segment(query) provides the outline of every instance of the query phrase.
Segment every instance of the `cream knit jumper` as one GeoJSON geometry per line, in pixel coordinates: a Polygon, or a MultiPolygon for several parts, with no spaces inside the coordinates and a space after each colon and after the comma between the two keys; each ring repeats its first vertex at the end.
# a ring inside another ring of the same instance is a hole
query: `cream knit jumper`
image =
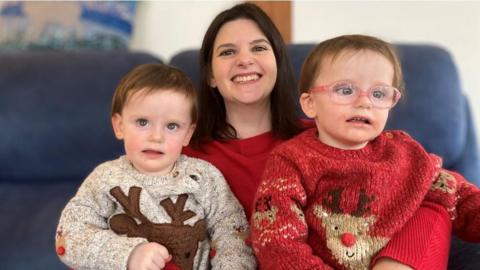
{"type": "Polygon", "coordinates": [[[135,170],[124,155],[116,160],[106,162],[98,166],[81,185],[77,193],[68,203],[62,212],[57,230],[56,239],[57,253],[60,248],[59,257],[64,263],[77,270],[84,269],[127,269],[127,261],[131,252],[138,244],[154,240],[165,246],[173,256],[173,262],[183,270],[194,269],[256,269],[255,259],[251,250],[244,241],[249,232],[248,225],[243,209],[230,190],[221,173],[208,162],[182,155],[177,161],[175,167],[168,176],[150,176],[144,175],[135,170]]]}

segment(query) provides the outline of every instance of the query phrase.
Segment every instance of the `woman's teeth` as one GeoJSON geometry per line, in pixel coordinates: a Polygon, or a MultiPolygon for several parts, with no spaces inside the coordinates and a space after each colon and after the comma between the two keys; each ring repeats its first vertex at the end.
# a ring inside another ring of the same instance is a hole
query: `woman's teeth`
{"type": "Polygon", "coordinates": [[[252,74],[254,75],[242,76],[236,76],[233,80],[234,82],[238,82],[240,83],[252,81],[256,80],[260,77],[259,76],[258,74],[252,74]]]}

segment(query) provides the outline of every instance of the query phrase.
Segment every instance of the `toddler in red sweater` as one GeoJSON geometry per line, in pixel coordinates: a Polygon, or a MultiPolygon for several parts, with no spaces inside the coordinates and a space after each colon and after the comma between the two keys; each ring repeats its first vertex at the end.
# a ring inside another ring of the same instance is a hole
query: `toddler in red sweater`
{"type": "Polygon", "coordinates": [[[468,182],[459,174],[442,169],[442,159],[426,152],[421,145],[403,131],[384,131],[389,111],[401,98],[403,80],[399,61],[391,45],[374,37],[359,35],[349,35],[334,38],[320,43],[308,57],[303,65],[299,85],[301,90],[300,103],[305,114],[315,120],[316,128],[309,129],[273,150],[267,164],[255,198],[255,207],[252,217],[252,243],[262,270],[269,269],[369,269],[373,258],[406,223],[423,202],[446,208],[452,218],[454,232],[461,238],[469,241],[480,242],[480,190],[468,182]]]}

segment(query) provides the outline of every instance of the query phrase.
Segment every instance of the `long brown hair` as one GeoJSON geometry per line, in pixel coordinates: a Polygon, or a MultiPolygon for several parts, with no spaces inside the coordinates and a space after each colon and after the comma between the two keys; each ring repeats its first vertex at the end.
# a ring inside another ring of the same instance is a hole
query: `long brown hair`
{"type": "Polygon", "coordinates": [[[220,29],[225,23],[242,18],[251,20],[256,23],[262,32],[267,38],[271,44],[276,59],[277,67],[277,76],[275,84],[270,96],[272,124],[272,133],[279,138],[287,139],[299,133],[301,129],[299,121],[296,115],[295,107],[297,95],[295,88],[292,70],[286,51],[286,47],[278,30],[268,16],[257,5],[246,3],[237,5],[218,14],[213,20],[205,34],[200,51],[200,56],[201,80],[199,90],[199,116],[197,128],[191,140],[191,145],[195,148],[201,148],[202,143],[209,140],[224,140],[237,138],[237,133],[234,127],[227,122],[226,117],[226,111],[223,98],[217,89],[210,87],[209,83],[212,76],[212,62],[213,46],[218,33],[220,29]]]}

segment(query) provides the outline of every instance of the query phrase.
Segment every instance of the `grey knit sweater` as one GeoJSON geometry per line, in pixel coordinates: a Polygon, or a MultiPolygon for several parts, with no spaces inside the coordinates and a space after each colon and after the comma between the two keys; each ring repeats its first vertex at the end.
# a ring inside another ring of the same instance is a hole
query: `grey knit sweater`
{"type": "Polygon", "coordinates": [[[229,188],[221,173],[208,162],[182,155],[177,161],[175,167],[169,175],[160,177],[144,175],[135,170],[124,155],[116,160],[106,162],[98,166],[81,185],[77,193],[68,203],[62,212],[56,235],[57,252],[64,263],[77,270],[84,269],[127,269],[127,260],[134,247],[143,242],[154,241],[166,246],[173,257],[173,262],[183,270],[196,269],[256,269],[256,263],[252,251],[245,243],[245,238],[248,234],[248,223],[241,206],[229,188]]]}

